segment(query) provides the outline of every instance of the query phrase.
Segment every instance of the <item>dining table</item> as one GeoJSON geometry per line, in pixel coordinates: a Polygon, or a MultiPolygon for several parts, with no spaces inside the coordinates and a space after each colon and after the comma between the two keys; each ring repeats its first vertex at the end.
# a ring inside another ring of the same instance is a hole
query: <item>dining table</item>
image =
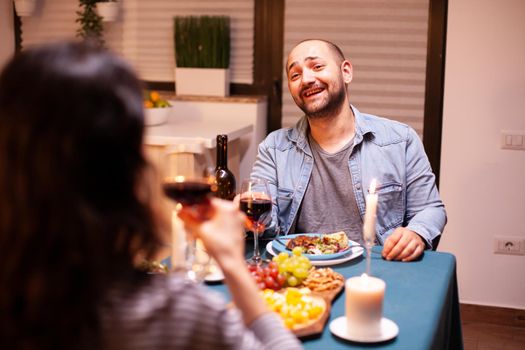
{"type": "MultiPolygon", "coordinates": [[[[456,259],[452,254],[427,250],[418,260],[410,262],[388,261],[382,258],[382,246],[374,246],[371,251],[371,275],[381,279],[386,283],[383,308],[383,315],[397,324],[399,331],[396,337],[387,341],[375,343],[364,343],[349,341],[333,335],[329,328],[330,323],[337,318],[345,315],[345,289],[333,300],[330,314],[322,333],[300,338],[305,349],[335,350],[340,349],[398,349],[406,350],[415,349],[419,350],[432,349],[463,349],[456,269],[456,259]]],[[[330,266],[335,271],[341,274],[346,279],[364,274],[366,265],[365,253],[345,262],[330,266]]],[[[226,285],[222,283],[211,283],[209,288],[223,294],[229,301],[230,295],[226,285]]],[[[263,240],[260,245],[263,256],[271,260],[272,256],[265,248],[268,242],[263,240]]],[[[246,249],[247,255],[252,254],[249,242],[246,249]]]]}

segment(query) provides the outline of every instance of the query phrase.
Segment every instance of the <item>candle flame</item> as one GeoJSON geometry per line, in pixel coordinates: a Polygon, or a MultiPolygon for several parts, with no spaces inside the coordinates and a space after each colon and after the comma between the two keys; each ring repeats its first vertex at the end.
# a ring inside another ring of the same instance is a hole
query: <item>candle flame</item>
{"type": "Polygon", "coordinates": [[[373,179],[372,180],[370,184],[369,192],[370,194],[374,194],[376,190],[377,182],[375,178],[373,179]]]}
{"type": "Polygon", "coordinates": [[[180,175],[176,176],[168,176],[163,179],[164,183],[178,183],[185,182],[186,178],[184,175],[180,175]]]}

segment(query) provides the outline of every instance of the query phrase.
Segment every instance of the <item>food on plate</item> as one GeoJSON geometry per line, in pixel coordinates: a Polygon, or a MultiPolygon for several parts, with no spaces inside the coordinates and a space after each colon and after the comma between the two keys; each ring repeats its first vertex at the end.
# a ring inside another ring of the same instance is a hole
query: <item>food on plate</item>
{"type": "Polygon", "coordinates": [[[309,289],[287,288],[281,292],[277,292],[267,289],[261,292],[264,300],[269,309],[277,313],[283,320],[286,327],[292,330],[296,330],[300,328],[306,327],[314,323],[321,318],[327,307],[326,301],[321,297],[313,295],[309,289]]]}
{"type": "Polygon", "coordinates": [[[344,231],[333,233],[310,236],[306,235],[299,235],[290,240],[286,243],[286,247],[291,250],[297,247],[301,247],[306,254],[313,254],[317,255],[324,254],[335,254],[347,250],[349,246],[349,241],[344,231]]]}
{"type": "Polygon", "coordinates": [[[312,271],[309,274],[303,282],[304,286],[315,292],[323,292],[337,289],[344,285],[344,277],[330,268],[320,268],[312,271]]]}
{"type": "Polygon", "coordinates": [[[285,283],[286,277],[284,273],[280,273],[276,262],[272,261],[268,265],[264,267],[257,265],[248,265],[248,269],[252,275],[256,282],[258,286],[261,290],[265,289],[278,290],[282,288],[285,283]]]}
{"type": "Polygon", "coordinates": [[[280,273],[285,275],[286,280],[285,285],[290,287],[294,287],[301,284],[302,281],[307,277],[310,270],[312,266],[310,260],[306,257],[302,255],[302,250],[299,246],[298,248],[293,250],[291,256],[286,252],[281,252],[271,260],[277,264],[280,273]]]}

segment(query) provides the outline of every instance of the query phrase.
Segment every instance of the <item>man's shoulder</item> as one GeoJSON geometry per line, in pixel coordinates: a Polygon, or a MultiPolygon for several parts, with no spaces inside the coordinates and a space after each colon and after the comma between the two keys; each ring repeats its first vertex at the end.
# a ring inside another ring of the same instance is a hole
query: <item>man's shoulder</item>
{"type": "Polygon", "coordinates": [[[394,143],[405,142],[415,133],[411,127],[404,123],[390,119],[369,114],[364,113],[360,113],[365,130],[372,132],[373,136],[371,141],[379,145],[385,145],[394,143]]]}
{"type": "Polygon", "coordinates": [[[292,128],[290,127],[286,127],[288,128],[283,128],[273,131],[267,135],[266,139],[265,137],[264,143],[267,147],[274,148],[281,148],[289,144],[290,144],[290,136],[292,128]]]}
{"type": "Polygon", "coordinates": [[[269,133],[263,142],[266,148],[270,148],[277,149],[283,151],[290,148],[295,144],[302,141],[305,137],[304,133],[305,125],[306,121],[302,117],[294,126],[282,128],[269,133]]]}

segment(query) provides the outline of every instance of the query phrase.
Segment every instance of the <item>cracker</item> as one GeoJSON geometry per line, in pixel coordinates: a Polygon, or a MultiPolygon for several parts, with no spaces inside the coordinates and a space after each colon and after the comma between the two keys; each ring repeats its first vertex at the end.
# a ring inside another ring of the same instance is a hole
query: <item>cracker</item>
{"type": "Polygon", "coordinates": [[[344,284],[344,278],[339,274],[334,271],[330,268],[321,268],[312,271],[303,282],[303,285],[307,287],[311,290],[316,292],[320,292],[332,290],[337,288],[344,284]]]}

